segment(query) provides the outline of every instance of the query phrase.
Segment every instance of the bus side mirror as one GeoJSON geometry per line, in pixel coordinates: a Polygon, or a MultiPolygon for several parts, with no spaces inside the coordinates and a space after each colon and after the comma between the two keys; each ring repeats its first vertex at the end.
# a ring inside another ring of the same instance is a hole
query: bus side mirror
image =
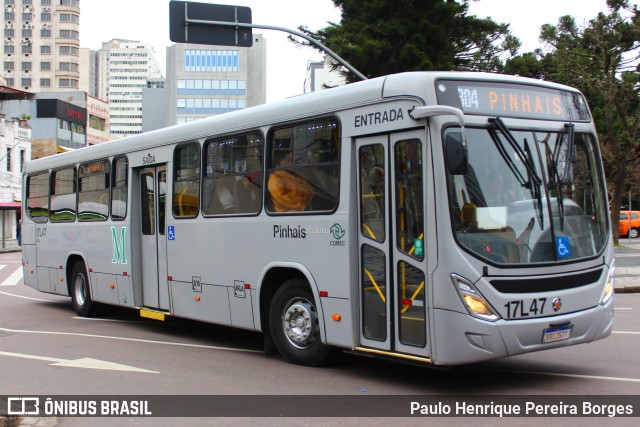
{"type": "Polygon", "coordinates": [[[445,141],[445,159],[447,168],[450,174],[455,175],[463,175],[467,174],[468,168],[468,159],[467,150],[462,138],[461,133],[456,132],[452,132],[447,134],[445,141]]]}

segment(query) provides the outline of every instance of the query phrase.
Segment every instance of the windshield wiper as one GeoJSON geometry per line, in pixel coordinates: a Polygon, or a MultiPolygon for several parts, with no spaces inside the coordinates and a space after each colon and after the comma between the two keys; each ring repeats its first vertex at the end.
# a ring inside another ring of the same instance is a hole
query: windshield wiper
{"type": "Polygon", "coordinates": [[[571,177],[572,169],[573,153],[575,142],[575,127],[573,123],[568,123],[564,125],[566,129],[567,127],[568,146],[566,158],[565,168],[562,180],[563,184],[568,183],[571,177]]]}
{"type": "MultiPolygon", "coordinates": [[[[534,183],[533,187],[530,190],[535,198],[537,207],[536,211],[538,218],[541,230],[545,229],[544,228],[544,217],[542,214],[542,193],[540,189],[542,183],[540,179],[536,174],[538,181],[534,183]]],[[[530,165],[533,165],[533,156],[527,139],[525,137],[524,142],[524,152],[526,153],[527,159],[530,165]]],[[[539,150],[537,150],[538,156],[539,154],[539,150]]],[[[542,162],[540,159],[540,165],[542,162]]],[[[545,192],[546,194],[546,187],[545,192]]]]}
{"type": "MultiPolygon", "coordinates": [[[[564,181],[560,178],[559,173],[557,166],[557,162],[559,157],[559,149],[557,152],[558,155],[553,155],[549,146],[545,141],[540,141],[545,145],[547,154],[552,167],[552,172],[554,185],[556,190],[556,199],[558,208],[558,212],[560,223],[560,230],[563,230],[564,217],[564,213],[563,190],[564,181]]],[[[566,174],[566,168],[565,171],[566,174]]]]}
{"type": "Polygon", "coordinates": [[[526,181],[506,151],[499,137],[495,138],[497,144],[501,154],[510,168],[518,178],[521,185],[529,190],[536,201],[536,212],[541,229],[544,229],[542,210],[542,195],[540,189],[542,184],[542,180],[536,171],[533,163],[532,154],[527,140],[524,141],[525,149],[522,149],[511,132],[506,126],[500,117],[488,119],[503,135],[515,153],[526,169],[528,177],[526,181]]]}
{"type": "MultiPolygon", "coordinates": [[[[493,124],[505,137],[507,141],[513,149],[519,159],[524,165],[529,177],[529,183],[532,183],[537,189],[543,183],[536,171],[531,160],[517,142],[510,131],[499,116],[495,118],[488,118],[489,122],[493,124]]],[[[499,147],[503,150],[504,150],[504,147],[499,147]]],[[[518,170],[518,175],[522,176],[519,172],[518,170]]]]}

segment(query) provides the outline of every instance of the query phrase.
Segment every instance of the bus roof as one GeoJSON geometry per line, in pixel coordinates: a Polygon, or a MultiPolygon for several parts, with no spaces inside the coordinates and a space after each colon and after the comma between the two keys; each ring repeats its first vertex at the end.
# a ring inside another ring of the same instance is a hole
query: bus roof
{"type": "Polygon", "coordinates": [[[313,116],[328,115],[350,107],[367,104],[384,98],[415,97],[425,100],[433,93],[433,84],[437,79],[444,78],[451,80],[495,81],[534,85],[566,90],[578,91],[558,84],[514,76],[472,72],[408,72],[375,78],[322,91],[296,96],[271,103],[205,118],[192,122],[156,130],[27,162],[25,169],[26,173],[59,167],[64,164],[70,164],[110,157],[178,142],[191,141],[216,135],[229,134],[285,121],[293,121],[313,116]]]}

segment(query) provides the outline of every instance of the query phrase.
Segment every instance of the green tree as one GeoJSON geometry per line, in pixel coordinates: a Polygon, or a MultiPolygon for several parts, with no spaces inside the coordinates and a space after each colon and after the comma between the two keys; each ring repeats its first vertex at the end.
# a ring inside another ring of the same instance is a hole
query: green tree
{"type": "MultiPolygon", "coordinates": [[[[561,18],[557,26],[543,25],[540,39],[553,47],[554,51],[542,59],[549,71],[548,78],[580,88],[588,98],[597,124],[611,199],[612,223],[614,231],[618,229],[620,207],[628,186],[629,171],[638,166],[637,161],[640,150],[639,130],[640,122],[640,65],[640,16],[636,5],[631,7],[628,0],[607,0],[610,14],[601,13],[584,28],[578,28],[573,18],[566,16],[561,18]]],[[[614,232],[614,241],[618,242],[618,235],[614,232]]]]}
{"type": "MultiPolygon", "coordinates": [[[[511,35],[508,24],[499,24],[490,19],[483,19],[466,15],[468,8],[467,0],[461,3],[453,0],[332,0],[342,11],[341,21],[314,32],[305,27],[298,28],[303,32],[326,45],[367,77],[374,77],[406,71],[445,70],[500,71],[503,63],[502,56],[516,53],[520,45],[519,40],[511,35]]],[[[350,72],[340,69],[348,81],[358,80],[350,72]]],[[[311,44],[292,38],[296,43],[306,46],[311,44]]]]}

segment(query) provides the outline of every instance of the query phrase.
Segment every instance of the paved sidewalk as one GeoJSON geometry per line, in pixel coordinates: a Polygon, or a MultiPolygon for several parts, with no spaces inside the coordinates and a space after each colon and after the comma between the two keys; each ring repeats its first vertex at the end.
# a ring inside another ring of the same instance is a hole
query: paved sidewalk
{"type": "Polygon", "coordinates": [[[632,239],[620,238],[619,242],[619,246],[614,249],[616,258],[615,289],[615,293],[640,293],[640,238],[632,239]]]}
{"type": "Polygon", "coordinates": [[[4,243],[4,247],[1,238],[0,240],[0,253],[11,252],[16,252],[21,251],[21,247],[18,244],[16,239],[5,239],[4,243]]]}

